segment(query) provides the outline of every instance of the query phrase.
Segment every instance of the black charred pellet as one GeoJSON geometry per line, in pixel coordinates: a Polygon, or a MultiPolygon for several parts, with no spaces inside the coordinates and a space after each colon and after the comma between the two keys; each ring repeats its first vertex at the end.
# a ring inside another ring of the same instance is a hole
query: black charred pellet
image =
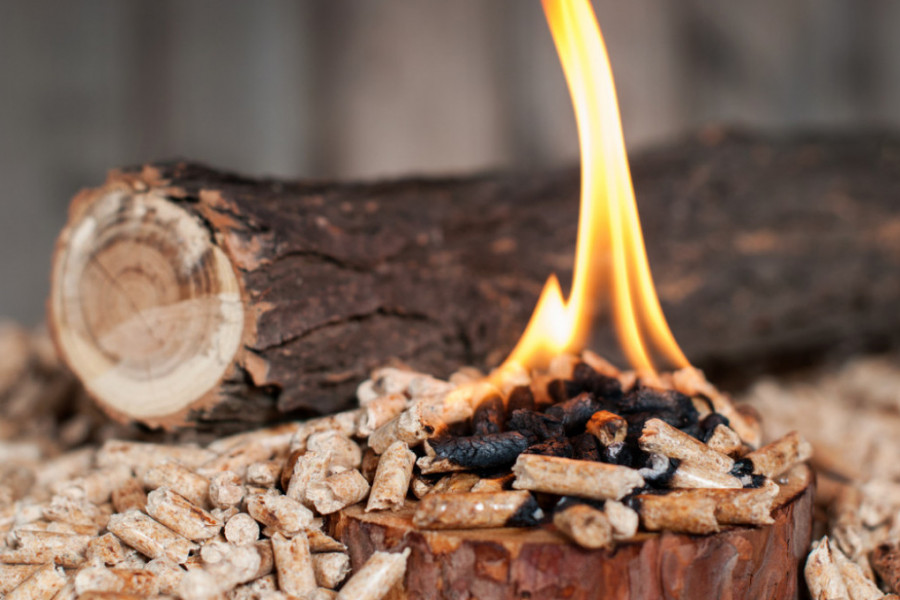
{"type": "Polygon", "coordinates": [[[568,389],[565,380],[561,379],[557,379],[550,381],[547,385],[547,392],[551,399],[556,403],[564,402],[570,398],[568,389]]]}
{"type": "Polygon", "coordinates": [[[601,461],[601,446],[595,437],[591,434],[583,433],[571,439],[571,444],[573,448],[574,458],[581,460],[597,461],[601,461]]]}
{"type": "Polygon", "coordinates": [[[480,405],[475,410],[473,418],[473,434],[480,435],[498,433],[503,430],[503,422],[505,418],[505,412],[502,398],[498,395],[492,395],[482,401],[480,405]]]}
{"type": "Polygon", "coordinates": [[[622,395],[621,383],[617,379],[600,374],[586,363],[580,362],[573,368],[572,381],[579,386],[579,392],[589,392],[597,398],[614,401],[619,399],[622,395]]]}
{"type": "Polygon", "coordinates": [[[534,442],[548,439],[559,438],[564,435],[564,428],[562,422],[558,419],[546,414],[534,411],[521,409],[513,411],[506,425],[508,430],[517,431],[524,435],[534,442]]]}
{"type": "Polygon", "coordinates": [[[718,413],[713,412],[702,419],[699,424],[700,434],[699,439],[705,443],[709,441],[718,425],[722,425],[729,426],[730,423],[728,418],[718,413]]]}
{"type": "Polygon", "coordinates": [[[543,516],[543,512],[534,496],[530,495],[528,498],[511,517],[507,520],[506,525],[513,527],[532,527],[538,525],[543,516]]]}
{"type": "Polygon", "coordinates": [[[535,401],[533,393],[529,386],[518,386],[511,391],[508,400],[507,407],[507,411],[510,415],[516,410],[522,409],[532,411],[535,409],[535,401]]]}
{"type": "Polygon", "coordinates": [[[465,437],[454,437],[432,440],[430,443],[439,458],[444,458],[455,464],[469,468],[478,469],[488,469],[513,464],[517,458],[529,445],[528,438],[515,430],[507,432],[465,437]]]}
{"type": "Polygon", "coordinates": [[[731,474],[739,478],[746,475],[752,475],[754,467],[753,466],[752,461],[746,458],[743,458],[735,461],[733,468],[731,470],[731,474]]]}
{"type": "Polygon", "coordinates": [[[625,442],[616,442],[603,449],[602,454],[602,458],[603,462],[624,466],[632,466],[635,461],[635,455],[637,451],[630,446],[625,442]]]}
{"type": "Polygon", "coordinates": [[[538,454],[546,456],[552,456],[566,458],[574,458],[574,449],[568,439],[550,439],[539,442],[528,447],[525,451],[526,454],[538,454]]]}
{"type": "Polygon", "coordinates": [[[554,405],[547,409],[546,414],[559,419],[562,423],[565,430],[569,435],[583,430],[585,425],[592,415],[602,409],[601,404],[593,398],[592,394],[586,393],[582,393],[576,397],[558,404],[554,405]]]}
{"type": "Polygon", "coordinates": [[[695,417],[695,421],[699,420],[699,415],[689,397],[674,390],[661,390],[645,387],[639,387],[625,394],[616,404],[617,408],[617,414],[622,414],[646,412],[664,412],[693,413],[695,417]]]}

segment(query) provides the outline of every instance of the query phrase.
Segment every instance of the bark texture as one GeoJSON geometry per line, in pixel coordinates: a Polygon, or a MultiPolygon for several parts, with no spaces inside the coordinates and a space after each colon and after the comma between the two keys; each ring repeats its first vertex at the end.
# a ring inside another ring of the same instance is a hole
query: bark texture
{"type": "Polygon", "coordinates": [[[699,536],[667,532],[657,535],[647,534],[638,541],[620,544],[613,550],[585,550],[570,543],[550,527],[534,530],[514,529],[435,531],[417,531],[411,526],[412,502],[399,513],[366,513],[358,506],[345,509],[331,522],[333,533],[349,547],[353,569],[360,567],[374,551],[412,549],[404,582],[392,591],[391,600],[437,600],[467,598],[510,600],[517,598],[587,600],[693,600],[701,598],[731,598],[735,600],[780,600],[800,597],[800,575],[811,537],[813,487],[810,470],[804,464],[793,471],[779,498],[780,505],[774,512],[775,523],[761,528],[735,527],[716,534],[699,536]]]}
{"type": "MultiPolygon", "coordinates": [[[[245,178],[179,162],[113,172],[106,186],[79,194],[58,246],[53,294],[60,298],[61,254],[72,248],[72,231],[92,205],[118,189],[123,206],[137,193],[161,198],[201,224],[209,240],[232,264],[240,290],[243,322],[239,343],[213,384],[175,414],[137,418],[154,425],[190,424],[216,430],[247,426],[300,411],[327,412],[346,406],[369,369],[393,358],[441,376],[466,363],[489,367],[501,361],[523,330],[545,279],[556,271],[565,285],[571,274],[578,210],[579,174],[574,170],[537,174],[507,174],[448,179],[411,179],[368,184],[289,182],[245,178]]],[[[707,131],[703,136],[635,158],[632,173],[650,261],[663,307],[675,336],[693,363],[721,382],[811,364],[828,357],[896,345],[900,337],[900,277],[900,138],[883,135],[817,136],[782,140],[707,131]]],[[[70,286],[80,298],[130,296],[126,271],[143,268],[124,259],[118,273],[79,280],[70,286]]],[[[144,339],[134,322],[107,356],[112,363],[144,339]]],[[[600,325],[595,349],[616,357],[609,325],[600,325]]],[[[218,327],[201,301],[181,320],[209,320],[205,327],[218,327]]],[[[130,241],[127,226],[100,247],[77,250],[95,252],[130,241]]],[[[51,300],[50,322],[56,336],[69,325],[51,300]]],[[[62,355],[84,381],[78,356],[64,348],[62,355]]],[[[118,406],[110,411],[123,418],[134,418],[118,406]]]]}

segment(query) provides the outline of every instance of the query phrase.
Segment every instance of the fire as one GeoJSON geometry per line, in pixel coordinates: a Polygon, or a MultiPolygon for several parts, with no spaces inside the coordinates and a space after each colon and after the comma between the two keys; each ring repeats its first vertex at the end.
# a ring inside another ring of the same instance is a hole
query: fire
{"type": "Polygon", "coordinates": [[[617,334],[628,361],[638,371],[655,373],[654,356],[659,356],[676,368],[690,365],[673,337],[660,307],[649,268],[637,211],[611,68],[603,39],[589,0],[543,0],[543,6],[561,61],[575,109],[581,157],[581,199],[573,282],[568,299],[564,299],[558,279],[554,275],[547,280],[526,330],[501,370],[517,365],[532,368],[543,366],[554,356],[566,352],[577,352],[585,347],[603,290],[609,291],[617,334]]]}

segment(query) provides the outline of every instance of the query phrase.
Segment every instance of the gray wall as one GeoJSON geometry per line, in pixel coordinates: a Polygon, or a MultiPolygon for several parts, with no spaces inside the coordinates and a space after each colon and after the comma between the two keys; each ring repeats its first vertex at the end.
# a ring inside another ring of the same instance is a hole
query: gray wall
{"type": "MultiPolygon", "coordinates": [[[[574,125],[565,87],[538,0],[332,0],[293,2],[281,0],[0,0],[0,313],[33,323],[42,316],[52,242],[63,222],[68,201],[80,187],[99,184],[110,167],[179,155],[246,172],[305,177],[380,177],[415,172],[458,172],[497,167],[542,168],[575,158],[577,152],[574,125]]],[[[900,120],[900,3],[890,0],[756,0],[749,2],[710,0],[602,0],[595,3],[616,74],[628,142],[632,149],[673,138],[709,122],[737,122],[774,130],[814,126],[896,125],[900,120]]]]}

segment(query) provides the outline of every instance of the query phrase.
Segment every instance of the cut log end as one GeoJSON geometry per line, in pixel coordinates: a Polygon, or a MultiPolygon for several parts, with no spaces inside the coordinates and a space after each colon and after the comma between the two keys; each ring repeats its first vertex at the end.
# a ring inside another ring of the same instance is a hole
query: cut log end
{"type": "Polygon", "coordinates": [[[359,568],[374,551],[411,549],[406,576],[390,596],[392,600],[474,597],[500,600],[518,598],[565,598],[574,599],[613,598],[627,600],[718,598],[748,599],[792,599],[798,596],[800,569],[811,539],[813,476],[807,465],[799,465],[783,479],[773,515],[775,523],[764,527],[732,527],[715,534],[700,536],[676,533],[648,534],[610,550],[587,550],[570,543],[551,527],[531,529],[500,529],[421,531],[413,527],[411,519],[416,503],[410,502],[399,512],[365,513],[361,506],[348,507],[331,520],[332,533],[349,547],[353,568],[359,568]]]}
{"type": "Polygon", "coordinates": [[[152,425],[166,425],[178,420],[203,401],[231,367],[243,336],[244,314],[239,283],[232,266],[222,250],[211,241],[211,233],[198,218],[156,192],[138,192],[123,184],[103,188],[73,205],[73,215],[56,249],[49,309],[54,334],[63,357],[99,404],[112,415],[123,420],[139,420],[152,425]]]}

